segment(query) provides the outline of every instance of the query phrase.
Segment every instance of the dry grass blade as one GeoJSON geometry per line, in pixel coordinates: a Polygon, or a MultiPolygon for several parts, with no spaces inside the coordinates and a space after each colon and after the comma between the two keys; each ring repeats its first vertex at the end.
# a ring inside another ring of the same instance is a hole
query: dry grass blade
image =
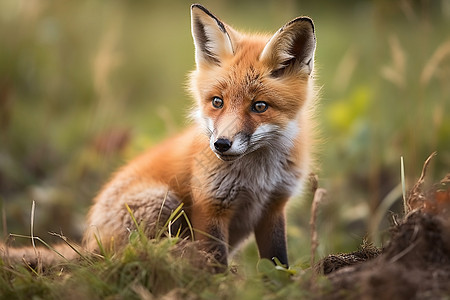
{"type": "Polygon", "coordinates": [[[408,207],[407,209],[406,200],[406,182],[405,175],[404,160],[402,155],[401,157],[401,180],[402,192],[403,206],[404,210],[403,213],[406,214],[408,207]]]}
{"type": "Polygon", "coordinates": [[[310,265],[313,266],[315,262],[315,255],[318,245],[319,245],[316,225],[318,208],[320,203],[326,194],[326,190],[322,188],[317,188],[314,194],[314,196],[311,208],[310,228],[311,236],[311,258],[310,265]]]}
{"type": "Polygon", "coordinates": [[[108,258],[107,252],[106,251],[101,240],[97,234],[94,234],[94,237],[99,248],[99,251],[102,256],[106,258],[108,258]]]}
{"type": "Polygon", "coordinates": [[[166,203],[167,198],[169,191],[170,190],[167,190],[162,203],[159,211],[156,224],[156,228],[159,228],[161,216],[163,209],[166,203]]]}
{"type": "Polygon", "coordinates": [[[184,217],[186,222],[188,225],[188,226],[190,233],[191,240],[193,241],[195,240],[194,235],[194,233],[192,225],[187,215],[184,210],[181,212],[183,216],[184,217]]]}
{"type": "Polygon", "coordinates": [[[450,56],[450,41],[446,41],[448,42],[443,43],[435,52],[427,63],[425,67],[422,72],[420,79],[420,83],[424,86],[427,86],[429,82],[440,66],[442,62],[446,57],[450,56]]]}
{"type": "Polygon", "coordinates": [[[424,164],[422,170],[422,172],[420,177],[411,190],[407,200],[406,199],[406,204],[408,209],[407,213],[409,213],[414,210],[422,208],[425,200],[425,198],[422,192],[422,186],[424,182],[426,174],[427,169],[430,162],[433,157],[436,156],[437,152],[433,152],[427,159],[424,164]]]}
{"type": "Polygon", "coordinates": [[[381,72],[382,76],[387,80],[395,85],[402,90],[406,87],[406,56],[405,52],[401,46],[399,39],[396,35],[391,35],[389,38],[389,42],[391,53],[392,60],[392,64],[387,66],[382,67],[381,72]]]}
{"type": "Polygon", "coordinates": [[[73,245],[68,241],[67,237],[64,236],[64,235],[52,232],[49,232],[50,235],[56,236],[62,239],[64,242],[66,244],[80,257],[85,260],[88,260],[88,258],[84,255],[73,245]]]}
{"type": "Polygon", "coordinates": [[[33,199],[32,203],[31,216],[30,229],[32,245],[35,252],[36,254],[36,247],[34,239],[34,225],[35,207],[35,202],[33,199]]]}
{"type": "MultiPolygon", "coordinates": [[[[68,259],[62,254],[57,250],[49,244],[40,238],[35,236],[35,237],[32,238],[34,239],[42,243],[44,246],[52,251],[62,258],[65,260],[63,261],[68,261],[68,259]]],[[[11,234],[8,236],[18,238],[27,238],[29,239],[33,237],[17,234],[11,234]]]]}

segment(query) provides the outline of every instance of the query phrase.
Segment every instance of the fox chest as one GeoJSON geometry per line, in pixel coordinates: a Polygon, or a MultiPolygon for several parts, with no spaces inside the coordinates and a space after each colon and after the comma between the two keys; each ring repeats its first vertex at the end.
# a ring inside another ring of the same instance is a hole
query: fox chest
{"type": "Polygon", "coordinates": [[[253,230],[256,224],[273,201],[279,201],[281,197],[286,198],[294,194],[298,186],[301,173],[295,165],[286,159],[264,159],[261,157],[247,157],[247,159],[226,166],[218,170],[210,184],[210,191],[216,204],[231,211],[233,216],[230,225],[230,235],[234,230],[239,232],[246,233],[253,230]]]}

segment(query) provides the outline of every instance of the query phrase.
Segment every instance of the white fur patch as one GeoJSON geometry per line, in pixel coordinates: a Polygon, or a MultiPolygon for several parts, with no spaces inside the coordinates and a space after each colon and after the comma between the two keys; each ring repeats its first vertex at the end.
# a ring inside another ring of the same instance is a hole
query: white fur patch
{"type": "Polygon", "coordinates": [[[227,33],[225,33],[218,29],[216,23],[212,26],[204,26],[205,34],[208,38],[208,42],[206,44],[206,48],[218,58],[222,57],[226,55],[232,55],[233,53],[232,45],[229,37],[227,33]]]}
{"type": "Polygon", "coordinates": [[[204,119],[206,124],[206,126],[208,130],[208,131],[213,132],[214,132],[214,123],[212,119],[210,118],[205,117],[204,119]]]}
{"type": "Polygon", "coordinates": [[[193,109],[190,111],[189,118],[192,120],[198,123],[198,124],[202,124],[203,120],[203,115],[201,110],[199,109],[193,109]]]}
{"type": "Polygon", "coordinates": [[[275,142],[279,144],[278,147],[285,149],[283,152],[289,152],[293,145],[296,137],[299,131],[297,120],[292,120],[287,124],[286,128],[282,129],[278,126],[273,124],[263,124],[257,127],[257,128],[251,137],[250,143],[253,148],[252,150],[255,150],[261,147],[270,145],[272,147],[274,146],[275,142]]]}
{"type": "Polygon", "coordinates": [[[275,125],[271,124],[263,124],[259,126],[258,126],[255,131],[253,135],[253,136],[257,136],[272,132],[277,130],[279,127],[275,125]]]}
{"type": "Polygon", "coordinates": [[[297,120],[291,120],[283,131],[284,135],[287,140],[292,141],[296,138],[300,131],[299,125],[297,120]]]}

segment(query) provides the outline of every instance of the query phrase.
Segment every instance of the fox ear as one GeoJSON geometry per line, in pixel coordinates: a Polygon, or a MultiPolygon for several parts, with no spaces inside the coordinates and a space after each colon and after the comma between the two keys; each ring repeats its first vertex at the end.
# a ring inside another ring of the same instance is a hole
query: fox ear
{"type": "Polygon", "coordinates": [[[316,41],[313,21],[307,17],[299,17],[286,24],[268,41],[260,56],[260,60],[269,65],[272,69],[272,76],[279,77],[286,73],[302,73],[311,74],[314,62],[314,53],[316,45],[316,41]]]}
{"type": "Polygon", "coordinates": [[[225,26],[221,21],[202,6],[194,3],[191,7],[191,26],[195,47],[195,55],[197,66],[205,63],[208,64],[213,64],[220,65],[224,57],[233,55],[233,46],[229,35],[226,30],[225,26]]]}

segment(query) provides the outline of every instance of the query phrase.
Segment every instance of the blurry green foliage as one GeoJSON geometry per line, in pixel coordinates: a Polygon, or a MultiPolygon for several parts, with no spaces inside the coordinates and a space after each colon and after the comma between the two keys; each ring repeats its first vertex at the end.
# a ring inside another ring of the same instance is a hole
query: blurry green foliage
{"type": "Polygon", "coordinates": [[[371,100],[371,90],[367,87],[357,87],[352,93],[348,99],[338,100],[330,105],[327,110],[328,114],[326,117],[329,121],[330,127],[332,127],[335,132],[334,133],[344,136],[350,135],[355,123],[364,122],[364,117],[367,113],[371,100]]]}

